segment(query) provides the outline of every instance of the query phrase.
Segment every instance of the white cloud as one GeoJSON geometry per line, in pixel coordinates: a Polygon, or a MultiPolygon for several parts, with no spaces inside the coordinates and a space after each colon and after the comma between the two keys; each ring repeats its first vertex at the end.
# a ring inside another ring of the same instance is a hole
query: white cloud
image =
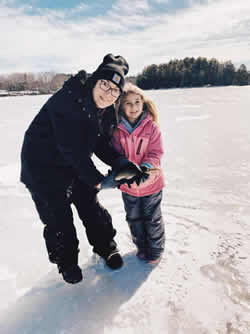
{"type": "MultiPolygon", "coordinates": [[[[170,14],[159,12],[150,7],[149,1],[131,0],[127,1],[117,1],[107,14],[93,18],[85,18],[74,20],[69,20],[66,11],[48,11],[33,16],[29,15],[30,8],[9,8],[0,1],[0,30],[6,33],[1,33],[0,40],[1,49],[0,60],[0,74],[18,71],[44,71],[51,70],[69,72],[75,72],[82,68],[92,72],[102,60],[103,56],[109,52],[124,55],[130,64],[130,75],[140,72],[144,66],[154,63],[158,64],[174,58],[183,58],[187,56],[194,56],[215,57],[221,60],[231,60],[236,64],[245,63],[249,68],[250,64],[247,58],[249,54],[250,2],[243,0],[222,0],[201,2],[187,9],[170,14]]],[[[77,8],[84,11],[86,7],[77,8]]],[[[71,14],[76,9],[71,9],[71,14]]]]}

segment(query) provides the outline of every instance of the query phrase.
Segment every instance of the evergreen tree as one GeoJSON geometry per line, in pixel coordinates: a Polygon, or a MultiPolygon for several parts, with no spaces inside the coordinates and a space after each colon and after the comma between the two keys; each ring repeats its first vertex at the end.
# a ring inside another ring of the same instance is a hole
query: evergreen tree
{"type": "Polygon", "coordinates": [[[243,64],[241,65],[240,66],[238,70],[237,70],[234,82],[237,85],[248,85],[248,82],[249,74],[248,74],[246,66],[243,64]]]}
{"type": "Polygon", "coordinates": [[[223,84],[226,85],[232,85],[235,75],[235,67],[232,63],[231,61],[228,61],[224,63],[223,81],[223,84]]]}

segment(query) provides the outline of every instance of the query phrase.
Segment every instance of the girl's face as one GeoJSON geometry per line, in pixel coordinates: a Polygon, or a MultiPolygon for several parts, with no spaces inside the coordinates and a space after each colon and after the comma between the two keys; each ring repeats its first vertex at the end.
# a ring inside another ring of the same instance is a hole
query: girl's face
{"type": "Polygon", "coordinates": [[[142,114],[143,110],[143,101],[141,96],[135,93],[127,93],[129,94],[125,96],[123,101],[122,104],[122,109],[130,123],[135,123],[139,116],[142,114]]]}
{"type": "Polygon", "coordinates": [[[108,80],[98,80],[96,83],[95,87],[93,89],[93,99],[97,107],[98,108],[103,109],[111,105],[116,101],[120,94],[120,89],[112,82],[108,80]]]}

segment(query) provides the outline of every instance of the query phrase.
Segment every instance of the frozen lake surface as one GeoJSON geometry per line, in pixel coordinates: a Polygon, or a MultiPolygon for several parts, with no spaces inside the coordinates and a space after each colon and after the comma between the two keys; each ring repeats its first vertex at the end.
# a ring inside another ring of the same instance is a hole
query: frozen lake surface
{"type": "MultiPolygon", "coordinates": [[[[83,269],[84,280],[76,286],[67,285],[58,274],[56,267],[48,262],[42,237],[42,227],[27,190],[19,182],[20,150],[25,130],[48,96],[5,97],[0,99],[0,136],[1,144],[0,175],[0,229],[1,233],[0,252],[0,334],[190,334],[250,334],[250,328],[250,116],[250,87],[232,87],[160,90],[148,92],[158,107],[165,152],[162,164],[166,179],[166,185],[162,207],[166,225],[166,249],[161,263],[155,267],[139,262],[135,256],[135,250],[130,238],[119,190],[106,190],[99,195],[100,200],[112,215],[115,227],[118,231],[117,240],[125,261],[124,267],[116,272],[109,271],[100,259],[92,254],[80,222],[75,213],[75,219],[80,241],[80,264],[83,269]]],[[[96,160],[97,164],[104,173],[108,168],[96,160]]]]}

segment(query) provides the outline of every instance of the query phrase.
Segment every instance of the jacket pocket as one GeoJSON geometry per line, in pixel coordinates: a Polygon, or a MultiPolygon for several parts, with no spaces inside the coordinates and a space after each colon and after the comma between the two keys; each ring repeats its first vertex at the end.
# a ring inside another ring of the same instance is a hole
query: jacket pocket
{"type": "Polygon", "coordinates": [[[143,139],[140,139],[140,140],[136,153],[136,155],[139,155],[140,153],[143,141],[143,139]]]}

